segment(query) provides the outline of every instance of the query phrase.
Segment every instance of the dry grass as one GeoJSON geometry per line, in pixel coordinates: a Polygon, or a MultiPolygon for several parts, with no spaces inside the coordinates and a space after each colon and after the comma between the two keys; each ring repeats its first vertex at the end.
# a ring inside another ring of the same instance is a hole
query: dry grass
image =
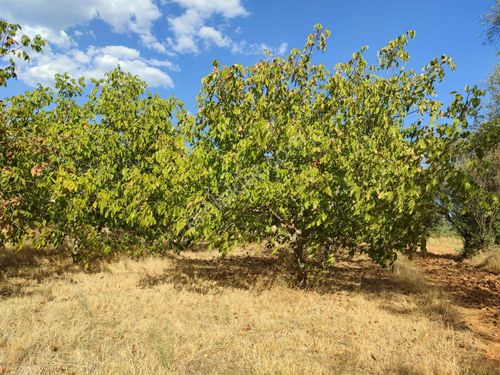
{"type": "Polygon", "coordinates": [[[0,373],[17,374],[363,374],[457,374],[482,373],[477,366],[478,355],[471,335],[459,327],[451,316],[456,313],[444,296],[426,285],[423,279],[409,263],[401,263],[394,274],[379,269],[375,275],[367,272],[363,258],[339,263],[330,275],[332,286],[308,291],[298,290],[288,286],[276,262],[270,257],[239,255],[220,260],[215,253],[195,252],[176,257],[135,260],[127,259],[104,265],[92,272],[82,272],[56,257],[30,258],[14,267],[14,257],[0,256],[4,276],[0,283],[4,291],[0,298],[0,373]]]}
{"type": "Polygon", "coordinates": [[[442,236],[440,237],[432,237],[428,239],[427,246],[429,250],[436,254],[449,254],[450,251],[455,252],[458,254],[460,253],[463,247],[463,243],[462,239],[457,236],[442,236]]]}
{"type": "Polygon", "coordinates": [[[474,256],[466,262],[474,266],[488,271],[496,274],[500,274],[500,247],[496,246],[486,251],[484,251],[474,256]]]}
{"type": "MultiPolygon", "coordinates": [[[[500,273],[500,246],[493,246],[487,250],[483,251],[469,259],[465,260],[465,263],[490,272],[498,274],[500,273]]],[[[428,242],[428,248],[435,254],[447,254],[454,253],[459,254],[461,251],[463,246],[463,242],[458,236],[449,236],[445,237],[431,237],[428,242]]]]}
{"type": "Polygon", "coordinates": [[[455,306],[452,298],[440,288],[431,285],[426,281],[424,276],[421,271],[414,266],[408,259],[401,257],[395,265],[394,273],[388,279],[397,286],[396,290],[391,293],[385,293],[385,295],[379,295],[385,303],[388,309],[392,311],[401,313],[412,314],[442,323],[446,326],[454,328],[459,331],[464,330],[465,326],[458,308],[455,306]],[[402,298],[402,295],[410,295],[410,298],[402,298]]]}

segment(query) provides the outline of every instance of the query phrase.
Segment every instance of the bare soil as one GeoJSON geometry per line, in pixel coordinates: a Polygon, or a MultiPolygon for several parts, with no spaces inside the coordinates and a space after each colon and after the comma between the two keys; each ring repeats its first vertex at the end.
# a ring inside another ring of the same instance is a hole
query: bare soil
{"type": "Polygon", "coordinates": [[[475,335],[480,346],[488,357],[500,361],[500,329],[499,325],[500,303],[500,276],[496,273],[475,267],[464,262],[452,249],[441,246],[430,246],[428,256],[415,258],[415,263],[425,276],[426,280],[432,285],[436,285],[451,295],[455,304],[460,307],[460,310],[464,317],[464,323],[475,335]]]}

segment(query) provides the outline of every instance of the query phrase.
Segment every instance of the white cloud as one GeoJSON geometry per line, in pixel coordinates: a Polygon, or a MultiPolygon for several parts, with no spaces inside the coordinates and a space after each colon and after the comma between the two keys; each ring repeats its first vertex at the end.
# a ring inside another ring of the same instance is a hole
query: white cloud
{"type": "Polygon", "coordinates": [[[280,45],[277,49],[277,54],[281,56],[285,55],[288,49],[288,43],[284,42],[280,44],[280,45]]]}
{"type": "Polygon", "coordinates": [[[172,1],[178,4],[184,8],[193,10],[198,12],[206,17],[208,17],[216,13],[220,14],[226,18],[232,18],[240,16],[245,16],[249,14],[246,9],[242,5],[240,0],[174,0],[172,1]]]}
{"type": "Polygon", "coordinates": [[[175,17],[169,17],[168,21],[171,29],[174,34],[174,38],[168,38],[167,41],[172,49],[178,53],[199,53],[198,42],[201,40],[205,42],[207,46],[214,44],[220,47],[229,47],[233,42],[228,36],[224,36],[221,31],[211,26],[207,26],[206,23],[211,17],[218,14],[227,19],[248,15],[248,13],[241,3],[241,0],[171,0],[179,5],[185,10],[182,15],[175,17]]]}
{"type": "Polygon", "coordinates": [[[179,72],[180,71],[180,67],[177,65],[167,60],[161,60],[153,59],[149,59],[148,62],[151,65],[156,67],[165,68],[171,71],[179,72]]]}
{"type": "Polygon", "coordinates": [[[100,51],[105,54],[119,58],[128,60],[137,59],[141,56],[138,50],[131,48],[123,46],[107,46],[102,48],[101,47],[100,51]]]}
{"type": "Polygon", "coordinates": [[[216,45],[220,47],[225,47],[229,46],[232,42],[231,39],[226,36],[223,36],[221,32],[212,27],[207,26],[203,26],[199,31],[199,36],[206,41],[210,41],[214,43],[216,45]]]}
{"type": "MultiPolygon", "coordinates": [[[[263,43],[249,43],[245,41],[235,41],[228,36],[223,34],[221,30],[207,24],[213,16],[219,15],[226,19],[230,19],[238,17],[243,17],[249,14],[242,4],[242,0],[170,0],[169,2],[175,3],[182,7],[184,11],[181,15],[168,18],[169,26],[173,33],[173,37],[167,38],[167,42],[172,50],[177,53],[183,54],[190,53],[199,53],[199,42],[204,42],[207,47],[214,45],[224,48],[228,48],[232,53],[247,54],[261,54],[268,48],[274,55],[285,55],[288,46],[287,43],[282,43],[278,48],[270,47],[263,43]]],[[[235,28],[235,33],[241,33],[241,28],[235,28]]]]}
{"type": "Polygon", "coordinates": [[[19,78],[29,85],[35,85],[39,83],[51,85],[55,74],[65,72],[75,77],[85,76],[85,78],[102,78],[106,72],[111,71],[119,65],[123,70],[139,76],[152,87],[158,87],[173,88],[174,84],[170,76],[159,68],[176,69],[175,65],[167,61],[151,60],[142,58],[138,50],[122,46],[108,46],[99,48],[90,46],[86,51],[72,49],[58,54],[49,48],[44,54],[35,56],[30,64],[21,64],[19,78]]]}
{"type": "Polygon", "coordinates": [[[72,27],[85,25],[93,19],[100,19],[109,24],[114,32],[121,33],[136,33],[144,45],[159,52],[164,52],[165,48],[153,35],[151,30],[153,23],[161,17],[161,12],[153,0],[52,0],[48,1],[40,0],[2,0],[2,6],[0,10],[0,15],[9,21],[21,24],[27,33],[33,32],[38,33],[61,48],[75,47],[75,41],[68,36],[66,30],[72,27]]]}
{"type": "Polygon", "coordinates": [[[176,39],[168,38],[167,40],[173,50],[179,53],[198,53],[198,48],[196,38],[200,28],[204,25],[204,20],[200,13],[194,10],[188,9],[182,16],[168,18],[168,21],[176,39]]]}
{"type": "Polygon", "coordinates": [[[241,41],[232,43],[231,48],[231,52],[233,53],[247,55],[262,55],[266,50],[270,51],[272,55],[277,56],[281,56],[285,55],[288,49],[288,43],[284,42],[280,44],[277,48],[270,46],[265,43],[248,43],[245,41],[241,41]]]}

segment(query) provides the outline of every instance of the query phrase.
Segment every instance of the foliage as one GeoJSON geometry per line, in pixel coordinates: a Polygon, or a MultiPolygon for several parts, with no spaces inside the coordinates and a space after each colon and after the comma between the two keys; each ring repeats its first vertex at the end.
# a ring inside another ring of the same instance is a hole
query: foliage
{"type": "Polygon", "coordinates": [[[443,216],[436,213],[435,221],[430,232],[430,236],[435,238],[452,237],[458,237],[458,234],[454,228],[443,216]]]}
{"type": "Polygon", "coordinates": [[[448,109],[435,99],[435,84],[444,78],[446,66],[454,67],[451,59],[445,55],[433,60],[419,73],[404,67],[409,58],[404,45],[416,34],[412,31],[395,39],[378,52],[378,65],[369,67],[363,56],[365,46],[346,63],[337,65],[333,73],[311,60],[314,49],[324,50],[329,32],[318,25],[302,50],[294,49],[287,58],[271,57],[250,67],[235,65],[220,69],[216,61],[213,72],[204,78],[199,101],[199,113],[190,136],[197,167],[196,182],[199,191],[193,216],[197,218],[194,226],[203,228],[203,236],[223,251],[248,238],[268,239],[271,246],[285,245],[291,249],[300,284],[306,285],[308,268],[330,264],[339,249],[359,250],[367,253],[381,265],[394,261],[398,250],[411,253],[424,244],[430,227],[430,213],[453,164],[451,147],[464,133],[463,128],[467,126],[467,116],[475,112],[481,92],[475,88],[468,89],[467,99],[457,93],[448,109]]]}
{"type": "MultiPolygon", "coordinates": [[[[446,198],[441,202],[443,215],[464,240],[463,256],[469,257],[500,241],[500,150],[499,146],[500,128],[500,67],[497,63],[488,83],[489,102],[486,107],[486,114],[477,117],[475,132],[467,140],[455,145],[455,151],[457,155],[456,170],[454,178],[450,178],[445,186],[446,198]]],[[[493,9],[483,17],[489,25],[486,35],[489,43],[496,43],[500,28],[500,5],[498,1],[493,9]]]]}
{"type": "Polygon", "coordinates": [[[486,33],[486,37],[489,43],[496,43],[500,34],[500,1],[496,0],[496,4],[488,13],[484,15],[483,20],[489,25],[486,33]]]}
{"type": "Polygon", "coordinates": [[[58,74],[54,88],[41,87],[8,99],[0,118],[1,141],[0,166],[0,245],[8,241],[18,245],[29,239],[37,246],[58,245],[68,236],[85,248],[107,253],[117,241],[181,248],[193,243],[210,243],[224,254],[238,242],[266,240],[269,246],[290,255],[301,285],[307,286],[309,270],[321,270],[332,263],[338,250],[367,252],[380,265],[394,262],[398,250],[410,254],[423,247],[434,219],[433,209],[437,201],[444,201],[442,185],[452,177],[456,146],[466,134],[468,117],[475,114],[481,92],[474,87],[466,90],[467,96],[456,93],[447,109],[435,97],[435,85],[444,78],[447,66],[453,69],[453,62],[445,55],[433,60],[419,73],[404,66],[410,57],[404,47],[415,34],[412,30],[392,41],[377,53],[377,65],[369,65],[363,56],[366,46],[330,72],[324,65],[313,63],[314,49],[324,50],[329,33],[318,24],[302,50],[294,49],[287,58],[269,57],[250,67],[235,65],[222,68],[214,61],[214,71],[203,79],[197,116],[189,115],[176,98],[163,99],[146,91],[146,83],[118,68],[86,88],[84,80],[58,74]]]}
{"type": "Polygon", "coordinates": [[[65,75],[57,75],[54,89],[39,87],[32,91],[9,99],[2,118],[2,128],[6,129],[1,164],[0,184],[2,195],[2,242],[22,243],[30,238],[37,246],[58,245],[67,235],[79,239],[83,247],[110,251],[113,240],[128,236],[160,241],[167,238],[182,197],[186,147],[178,125],[187,117],[180,102],[174,98],[164,99],[145,91],[145,83],[138,78],[117,69],[106,75],[106,79],[94,81],[87,100],[80,104],[84,89],[83,78],[77,81],[65,75]]]}
{"type": "Polygon", "coordinates": [[[490,78],[489,88],[490,100],[487,113],[479,119],[479,124],[473,135],[454,148],[458,156],[454,178],[450,179],[444,188],[448,196],[443,202],[445,217],[454,227],[464,240],[463,256],[468,257],[490,246],[500,238],[500,119],[499,109],[500,103],[499,89],[500,72],[498,65],[490,78]]]}
{"type": "Polygon", "coordinates": [[[16,65],[15,58],[22,59],[26,61],[31,60],[27,50],[31,50],[38,53],[42,52],[42,50],[46,43],[38,34],[32,38],[26,35],[22,35],[19,40],[15,38],[21,30],[21,26],[17,24],[13,24],[0,19],[0,58],[9,57],[9,61],[7,66],[0,68],[0,86],[6,86],[8,79],[15,78],[17,77],[16,70],[16,65]]]}

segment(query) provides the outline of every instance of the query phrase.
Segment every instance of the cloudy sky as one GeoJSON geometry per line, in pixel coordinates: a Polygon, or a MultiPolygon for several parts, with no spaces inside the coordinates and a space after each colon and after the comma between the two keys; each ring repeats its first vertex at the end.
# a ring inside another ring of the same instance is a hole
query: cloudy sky
{"type": "Polygon", "coordinates": [[[484,26],[481,21],[481,15],[494,5],[494,0],[291,0],[0,0],[0,18],[21,24],[25,33],[43,35],[50,43],[42,55],[35,56],[31,63],[21,67],[18,82],[10,82],[8,89],[1,89],[0,97],[16,94],[38,83],[50,84],[56,72],[67,72],[74,76],[99,77],[119,64],[123,69],[139,75],[149,84],[152,90],[167,95],[175,94],[192,106],[200,85],[201,78],[211,70],[211,61],[216,58],[224,64],[251,64],[263,57],[263,51],[268,48],[274,55],[285,55],[292,47],[300,47],[315,23],[321,23],[332,30],[328,51],[317,59],[330,66],[346,59],[362,45],[370,45],[368,56],[374,56],[377,49],[393,38],[409,29],[417,29],[417,39],[411,44],[412,66],[419,68],[433,57],[445,52],[454,58],[458,67],[441,90],[443,94],[453,90],[461,90],[465,84],[484,82],[497,59],[494,45],[484,45],[484,26]]]}

